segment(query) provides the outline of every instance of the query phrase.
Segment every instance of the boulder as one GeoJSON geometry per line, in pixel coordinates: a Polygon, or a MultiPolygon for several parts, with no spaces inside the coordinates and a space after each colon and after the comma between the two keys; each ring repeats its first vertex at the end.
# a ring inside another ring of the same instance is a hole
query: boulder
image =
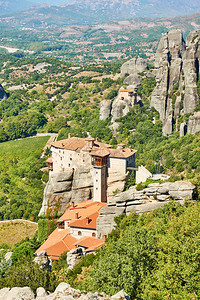
{"type": "Polygon", "coordinates": [[[45,300],[47,295],[48,295],[48,294],[43,287],[39,287],[38,289],[37,287],[36,294],[36,299],[39,300],[45,300]]]}
{"type": "Polygon", "coordinates": [[[50,261],[48,256],[47,255],[46,251],[41,251],[37,253],[35,259],[34,257],[34,262],[38,264],[39,264],[42,269],[49,269],[50,267],[51,262],[50,261]]]}
{"type": "MultiPolygon", "coordinates": [[[[7,295],[5,295],[3,299],[2,297],[1,299],[6,300],[31,300],[35,299],[35,296],[32,290],[28,287],[14,287],[8,291],[7,295]]],[[[1,295],[1,290],[0,293],[1,295]]]]}

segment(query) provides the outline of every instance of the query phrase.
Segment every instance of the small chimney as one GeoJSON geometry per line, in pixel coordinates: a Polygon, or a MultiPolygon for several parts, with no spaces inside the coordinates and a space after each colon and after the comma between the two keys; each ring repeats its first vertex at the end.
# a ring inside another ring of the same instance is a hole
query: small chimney
{"type": "Polygon", "coordinates": [[[79,217],[79,215],[77,211],[75,214],[75,219],[78,219],[79,217]]]}
{"type": "Polygon", "coordinates": [[[104,234],[103,237],[104,242],[105,241],[107,237],[107,234],[104,234]]]}
{"type": "Polygon", "coordinates": [[[86,220],[86,225],[89,225],[89,217],[87,215],[86,220]]]}
{"type": "Polygon", "coordinates": [[[96,137],[96,141],[98,141],[98,137],[96,137]]]}
{"type": "Polygon", "coordinates": [[[74,208],[74,201],[72,201],[71,207],[74,208]]]}
{"type": "Polygon", "coordinates": [[[71,133],[68,133],[68,139],[72,138],[71,137],[71,133]]]}

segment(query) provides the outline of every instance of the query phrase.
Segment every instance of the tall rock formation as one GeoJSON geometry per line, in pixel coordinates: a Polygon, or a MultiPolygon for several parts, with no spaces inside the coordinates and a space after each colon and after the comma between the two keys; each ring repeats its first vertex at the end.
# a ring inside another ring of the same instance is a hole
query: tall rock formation
{"type": "Polygon", "coordinates": [[[172,133],[174,123],[179,114],[193,113],[198,104],[199,100],[197,92],[197,83],[199,79],[199,74],[200,68],[199,64],[200,60],[200,30],[195,30],[189,34],[185,43],[181,30],[172,30],[162,36],[156,53],[154,74],[155,74],[157,85],[152,93],[151,102],[151,106],[155,108],[159,112],[161,121],[163,122],[163,134],[168,135],[172,133]]]}
{"type": "Polygon", "coordinates": [[[105,100],[102,101],[100,107],[100,119],[103,120],[107,119],[110,116],[112,116],[112,122],[114,123],[116,119],[125,116],[131,109],[135,104],[139,103],[141,99],[137,95],[137,90],[140,85],[142,81],[142,77],[140,73],[146,73],[144,74],[150,73],[147,66],[145,62],[142,58],[133,58],[122,65],[121,70],[120,77],[124,77],[127,73],[129,75],[124,79],[124,84],[128,85],[126,91],[128,92],[121,92],[119,91],[118,95],[113,102],[105,100]],[[132,96],[128,91],[133,91],[132,96]]]}
{"type": "MultiPolygon", "coordinates": [[[[51,174],[51,175],[47,184],[44,190],[42,207],[39,213],[39,217],[40,216],[48,214],[52,216],[57,213],[59,215],[64,213],[69,206],[72,201],[75,203],[79,203],[88,199],[93,199],[93,168],[80,167],[74,170],[70,168],[66,172],[51,174]]],[[[107,196],[108,200],[113,197],[113,192],[118,189],[119,191],[123,191],[129,176],[128,172],[124,175],[114,172],[109,175],[107,186],[107,196]]]]}

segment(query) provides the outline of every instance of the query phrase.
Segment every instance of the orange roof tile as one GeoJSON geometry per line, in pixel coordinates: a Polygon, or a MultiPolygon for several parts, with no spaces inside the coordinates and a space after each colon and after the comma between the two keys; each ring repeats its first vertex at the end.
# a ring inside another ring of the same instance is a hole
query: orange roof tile
{"type": "Polygon", "coordinates": [[[137,152],[137,150],[126,148],[122,149],[124,150],[116,149],[109,149],[110,155],[110,157],[123,158],[127,158],[133,155],[137,152]]]}
{"type": "Polygon", "coordinates": [[[91,229],[96,229],[96,221],[99,215],[99,213],[97,212],[93,213],[95,214],[90,215],[89,219],[88,220],[86,216],[85,218],[78,220],[80,219],[73,221],[72,220],[69,224],[70,227],[75,227],[91,229]]]}
{"type": "Polygon", "coordinates": [[[52,163],[53,162],[52,157],[50,157],[45,161],[48,163],[52,163]]]}
{"type": "Polygon", "coordinates": [[[77,151],[78,149],[82,149],[83,148],[85,144],[85,140],[82,138],[73,137],[68,139],[57,141],[52,143],[52,147],[53,146],[57,148],[68,149],[68,150],[77,151]]]}
{"type": "Polygon", "coordinates": [[[89,200],[90,201],[86,201],[79,204],[77,204],[73,207],[71,206],[61,217],[57,222],[61,222],[69,220],[70,221],[75,221],[76,219],[76,213],[78,213],[78,220],[81,220],[87,217],[87,216],[89,217],[100,210],[103,207],[107,205],[107,203],[105,203],[89,200]]]}
{"type": "Polygon", "coordinates": [[[96,249],[102,246],[105,242],[104,240],[99,239],[91,237],[84,237],[80,239],[74,244],[74,245],[78,247],[78,246],[82,246],[82,247],[90,249],[91,251],[96,249]]]}
{"type": "Polygon", "coordinates": [[[35,253],[39,253],[41,251],[45,251],[48,253],[46,254],[53,257],[51,258],[57,259],[63,252],[68,251],[69,251],[75,248],[74,245],[74,244],[77,240],[77,239],[69,234],[70,230],[69,228],[64,230],[58,230],[58,228],[56,228],[44,243],[37,249],[35,253]]]}
{"type": "Polygon", "coordinates": [[[123,88],[118,91],[120,92],[124,92],[135,93],[135,91],[133,90],[127,89],[123,89],[123,88]]]}
{"type": "Polygon", "coordinates": [[[110,154],[109,150],[101,148],[99,150],[93,151],[91,153],[92,157],[94,155],[95,156],[104,157],[109,155],[110,154]]]}
{"type": "MultiPolygon", "coordinates": [[[[126,148],[122,150],[118,149],[114,149],[110,148],[112,147],[111,145],[102,143],[98,141],[94,141],[94,146],[90,149],[89,150],[91,151],[91,155],[95,155],[94,153],[96,152],[96,155],[103,157],[110,154],[110,157],[126,158],[133,155],[136,151],[137,150],[126,148]]],[[[87,138],[85,139],[81,138],[73,137],[68,139],[59,141],[52,143],[52,146],[58,148],[65,149],[73,151],[79,151],[84,148],[85,150],[85,141],[90,140],[95,140],[92,138],[87,138]]]]}
{"type": "Polygon", "coordinates": [[[70,230],[69,228],[67,229],[62,230],[58,230],[58,228],[56,228],[50,235],[46,241],[36,250],[36,254],[37,253],[46,249],[50,247],[55,244],[56,244],[63,239],[69,234],[70,230]]]}

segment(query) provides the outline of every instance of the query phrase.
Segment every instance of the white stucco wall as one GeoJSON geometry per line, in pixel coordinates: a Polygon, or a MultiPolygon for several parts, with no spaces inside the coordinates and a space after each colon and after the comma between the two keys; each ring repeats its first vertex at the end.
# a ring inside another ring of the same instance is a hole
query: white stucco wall
{"type": "Polygon", "coordinates": [[[70,228],[70,234],[74,237],[78,239],[79,239],[86,236],[91,237],[92,237],[92,233],[95,233],[96,235],[96,230],[80,228],[70,228]],[[79,230],[82,234],[83,235],[78,235],[79,230]]]}
{"type": "Polygon", "coordinates": [[[126,174],[126,159],[124,159],[108,157],[108,175],[109,177],[109,173],[118,172],[124,174],[126,174]]]}

